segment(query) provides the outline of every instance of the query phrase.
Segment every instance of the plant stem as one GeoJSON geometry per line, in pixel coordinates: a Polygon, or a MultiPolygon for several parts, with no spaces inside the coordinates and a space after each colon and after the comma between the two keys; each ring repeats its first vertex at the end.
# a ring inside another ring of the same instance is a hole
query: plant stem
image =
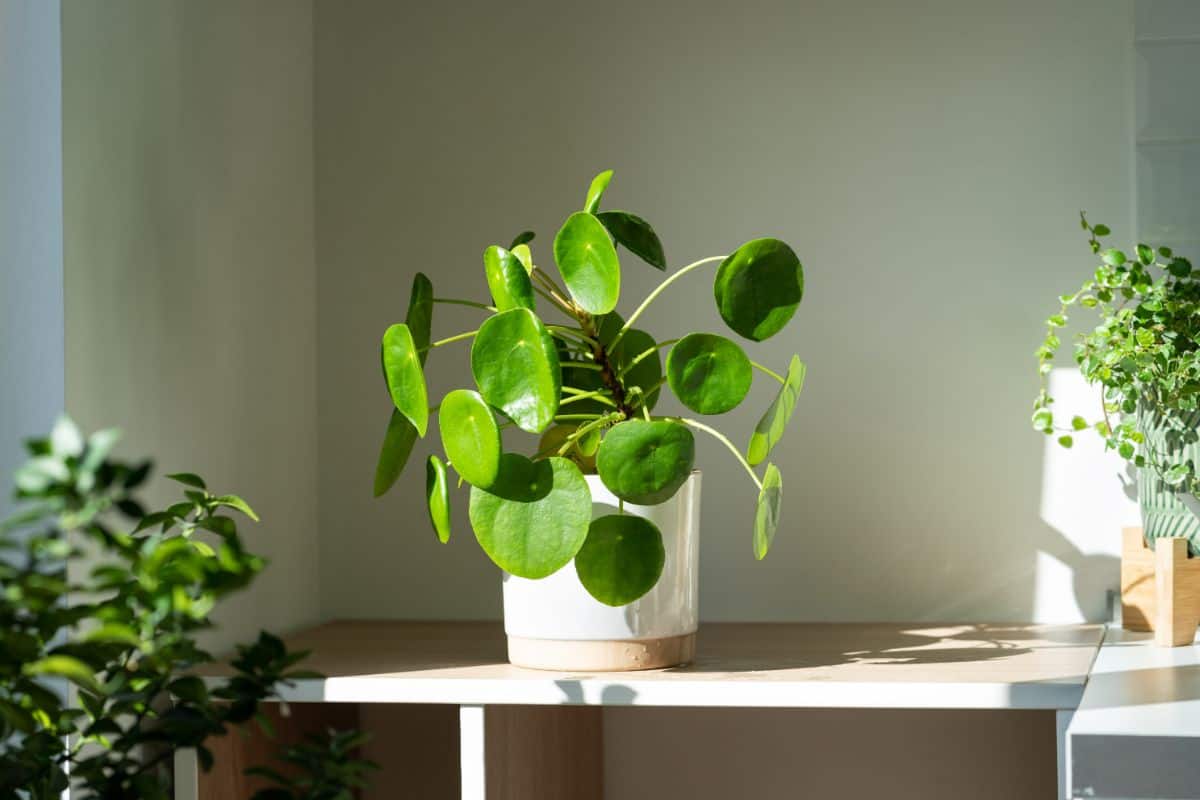
{"type": "Polygon", "coordinates": [[[762,483],[751,466],[728,438],[718,431],[704,424],[690,418],[677,418],[680,423],[708,433],[723,443],[733,454],[745,469],[761,493],[762,483]]]}
{"type": "Polygon", "coordinates": [[[724,260],[727,256],[716,256],[702,259],[685,266],[668,277],[648,295],[628,319],[610,344],[610,349],[615,347],[627,330],[629,330],[650,304],[655,299],[671,284],[676,280],[691,271],[709,262],[724,260]]]}
{"type": "Polygon", "coordinates": [[[569,306],[566,305],[562,298],[548,292],[539,285],[533,286],[534,291],[557,308],[560,311],[575,320],[575,315],[569,306]]]}
{"type": "Polygon", "coordinates": [[[566,414],[564,415],[555,415],[554,421],[580,421],[582,420],[589,421],[598,419],[606,415],[594,414],[566,414]]]}
{"type": "Polygon", "coordinates": [[[596,371],[602,371],[603,367],[598,364],[592,363],[585,363],[570,361],[561,361],[561,368],[572,368],[596,371]]]}
{"type": "Polygon", "coordinates": [[[478,332],[478,329],[459,334],[431,343],[428,348],[423,348],[417,352],[425,352],[431,349],[475,336],[478,332]]]}
{"type": "Polygon", "coordinates": [[[618,411],[603,416],[595,420],[579,426],[575,431],[568,435],[563,444],[558,451],[558,455],[564,455],[571,446],[577,442],[585,435],[595,428],[600,427],[614,420],[619,420],[624,418],[624,414],[618,411]]]}
{"type": "Polygon", "coordinates": [[[606,396],[608,389],[602,389],[572,395],[560,401],[560,406],[577,401],[589,399],[594,399],[603,404],[609,405],[615,408],[616,404],[610,398],[606,396]]]}
{"type": "Polygon", "coordinates": [[[680,341],[679,337],[657,343],[655,346],[644,351],[639,354],[631,361],[626,364],[618,373],[618,378],[622,378],[635,366],[644,359],[648,357],[659,349],[672,345],[680,341]]]}
{"type": "Polygon", "coordinates": [[[492,312],[497,310],[494,306],[490,306],[472,301],[453,298],[444,298],[434,297],[432,302],[437,303],[459,305],[471,307],[492,312]]]}
{"type": "Polygon", "coordinates": [[[751,366],[772,377],[782,385],[786,384],[785,378],[769,368],[754,361],[750,361],[751,366]]]}
{"type": "Polygon", "coordinates": [[[557,325],[546,325],[547,329],[552,333],[559,333],[575,337],[576,340],[594,346],[598,344],[596,340],[586,335],[581,331],[574,328],[557,325]]]}

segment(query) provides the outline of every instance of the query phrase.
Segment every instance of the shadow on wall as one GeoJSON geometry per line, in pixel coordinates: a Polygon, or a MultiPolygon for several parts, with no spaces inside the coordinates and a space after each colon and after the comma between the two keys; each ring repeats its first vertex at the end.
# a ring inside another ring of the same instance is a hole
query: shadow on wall
{"type": "MultiPolygon", "coordinates": [[[[1041,487],[1040,519],[1046,524],[1039,541],[1034,590],[1033,619],[1060,619],[1074,604],[1081,619],[1098,622],[1108,617],[1107,591],[1119,589],[1121,527],[1140,523],[1137,507],[1136,482],[1133,468],[1114,452],[1105,450],[1101,438],[1090,430],[1076,434],[1072,448],[1063,448],[1051,437],[1045,438],[1041,487]]],[[[1098,388],[1087,385],[1076,368],[1056,368],[1050,375],[1050,391],[1056,399],[1056,416],[1066,420],[1077,414],[1091,421],[1099,410],[1098,388]]]]}

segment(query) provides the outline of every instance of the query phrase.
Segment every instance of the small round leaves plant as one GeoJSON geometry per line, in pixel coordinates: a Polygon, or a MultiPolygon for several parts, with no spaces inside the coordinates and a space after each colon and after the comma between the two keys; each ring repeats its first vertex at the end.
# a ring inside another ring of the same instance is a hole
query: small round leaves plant
{"type": "Polygon", "coordinates": [[[746,518],[755,557],[765,557],[779,524],[783,488],[780,470],[767,459],[783,437],[805,379],[805,364],[794,355],[784,374],[751,360],[737,340],[711,332],[684,332],[662,340],[644,327],[652,304],[677,280],[715,264],[713,290],[718,315],[737,337],[757,343],[779,333],[793,317],[804,294],[804,271],[794,251],[780,239],[755,239],[727,254],[699,259],[671,272],[659,235],[644,218],[624,210],[600,210],[613,173],[605,170],[590,183],[582,209],[569,214],[555,236],[549,253],[557,270],[548,270],[534,258],[532,230],[521,233],[506,246],[492,244],[483,251],[483,271],[491,301],[437,296],[425,274],[416,275],[404,321],[386,328],[380,354],[392,408],[376,469],[374,494],[383,495],[401,475],[416,440],[437,427],[443,455],[430,455],[425,466],[429,519],[440,542],[452,534],[451,493],[469,484],[469,523],[482,549],[499,566],[516,577],[545,578],[572,563],[585,589],[601,603],[621,607],[648,593],[659,580],[666,556],[661,531],[650,520],[625,512],[624,504],[655,505],[671,500],[694,469],[696,432],[715,437],[730,451],[758,490],[757,508],[746,518]],[[729,413],[746,399],[756,375],[777,384],[777,391],[742,451],[720,430],[695,417],[654,414],[663,392],[669,390],[692,414],[702,417],[729,413]],[[468,344],[472,388],[454,389],[434,404],[429,397],[423,369],[432,350],[468,344]],[[667,275],[625,318],[617,310],[621,297],[621,257],[626,253],[667,275]],[[482,316],[477,329],[433,339],[433,309],[438,303],[474,307],[482,316]],[[594,518],[587,475],[594,473],[622,503],[616,513],[594,518]]]}
{"type": "Polygon", "coordinates": [[[1033,406],[1032,426],[1068,449],[1078,434],[1089,429],[1138,470],[1138,490],[1146,537],[1151,545],[1157,538],[1175,536],[1188,537],[1193,555],[1200,554],[1200,518],[1187,507],[1200,490],[1200,277],[1187,259],[1175,254],[1171,248],[1138,244],[1127,250],[1110,247],[1103,240],[1112,234],[1107,225],[1090,223],[1083,213],[1079,219],[1096,262],[1093,275],[1077,291],[1060,296],[1058,310],[1047,319],[1047,333],[1036,353],[1042,386],[1033,406]],[[1094,326],[1074,338],[1074,358],[1084,378],[1098,389],[1094,415],[1056,415],[1048,380],[1070,315],[1078,310],[1094,316],[1094,326]]]}

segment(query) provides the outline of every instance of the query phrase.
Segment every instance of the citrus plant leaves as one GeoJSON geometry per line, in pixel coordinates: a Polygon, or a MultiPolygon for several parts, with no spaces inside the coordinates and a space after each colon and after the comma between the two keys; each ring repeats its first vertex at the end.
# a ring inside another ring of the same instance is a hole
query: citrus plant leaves
{"type": "Polygon", "coordinates": [[[719,312],[730,328],[745,338],[755,341],[765,340],[783,328],[794,314],[803,296],[804,280],[802,265],[790,247],[778,239],[764,238],[747,242],[724,260],[718,269],[714,284],[714,294],[719,312]]]}
{"type": "Polygon", "coordinates": [[[492,410],[477,392],[462,389],[452,391],[445,396],[438,411],[439,425],[442,444],[448,458],[459,475],[473,485],[486,488],[494,483],[498,473],[502,448],[500,432],[492,410]]]}
{"type": "Polygon", "coordinates": [[[446,465],[435,455],[430,455],[427,460],[426,471],[426,485],[427,507],[431,523],[440,542],[445,543],[449,541],[451,529],[450,524],[450,509],[446,465]]]}
{"type": "Polygon", "coordinates": [[[469,505],[470,522],[480,545],[491,559],[504,570],[519,577],[534,579],[546,577],[569,563],[579,550],[587,536],[592,510],[591,496],[585,479],[577,466],[566,459],[555,457],[534,461],[513,452],[502,455],[498,480],[487,490],[472,486],[469,505]]]}
{"type": "Polygon", "coordinates": [[[667,379],[672,390],[682,403],[694,412],[708,415],[724,413],[739,405],[750,389],[753,377],[750,361],[740,347],[730,340],[714,334],[694,333],[685,337],[673,346],[667,360],[667,379]]]}
{"type": "Polygon", "coordinates": [[[382,360],[387,385],[395,407],[414,425],[419,435],[425,437],[428,420],[428,404],[425,380],[417,348],[410,330],[406,324],[394,324],[386,330],[382,340],[382,360]]]}
{"type": "Polygon", "coordinates": [[[484,253],[485,274],[496,309],[501,312],[516,308],[534,309],[534,292],[528,269],[519,257],[508,250],[494,245],[487,248],[484,253]]]}
{"type": "Polygon", "coordinates": [[[561,389],[561,369],[554,340],[536,315],[523,307],[492,315],[480,328],[474,339],[471,350],[472,373],[483,399],[489,404],[499,409],[524,431],[538,434],[549,425],[558,409],[561,389]]]}
{"type": "Polygon", "coordinates": [[[689,476],[694,463],[695,447],[693,433],[682,424],[668,420],[647,421],[639,419],[631,419],[613,426],[601,441],[596,458],[597,471],[606,487],[621,499],[640,505],[655,505],[671,498],[689,476]]]}
{"type": "Polygon", "coordinates": [[[606,211],[595,215],[618,244],[625,247],[648,264],[662,271],[666,271],[666,259],[661,241],[649,223],[640,217],[629,212],[621,211],[606,211]]]}
{"type": "Polygon", "coordinates": [[[780,518],[782,498],[782,480],[780,470],[773,464],[768,464],[757,501],[754,525],[753,544],[755,557],[760,560],[765,557],[775,536],[780,518]]]}
{"type": "Polygon", "coordinates": [[[598,601],[608,606],[623,606],[636,600],[651,590],[658,581],[665,563],[665,552],[661,532],[650,520],[633,515],[608,515],[593,520],[583,545],[575,557],[575,569],[584,588],[598,601]]]}
{"type": "Polygon", "coordinates": [[[572,214],[556,235],[553,247],[554,256],[567,288],[580,307],[594,315],[606,314],[616,307],[620,288],[620,270],[616,251],[606,229],[593,214],[585,211],[572,214]]]}
{"type": "Polygon", "coordinates": [[[781,439],[793,413],[806,376],[806,364],[793,354],[784,383],[760,420],[751,436],[747,452],[747,460],[752,465],[757,465],[762,462],[781,439]]]}

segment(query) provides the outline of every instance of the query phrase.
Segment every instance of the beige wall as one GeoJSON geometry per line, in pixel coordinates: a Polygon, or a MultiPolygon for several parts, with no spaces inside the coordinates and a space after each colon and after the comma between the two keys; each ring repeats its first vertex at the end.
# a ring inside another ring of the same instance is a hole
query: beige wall
{"type": "Polygon", "coordinates": [[[249,547],[271,558],[271,565],[251,591],[219,609],[219,644],[252,636],[261,628],[287,629],[318,619],[316,444],[316,309],[313,237],[312,6],[305,1],[203,2],[148,0],[95,3],[76,0],[63,8],[67,409],[85,426],[119,425],[126,430],[125,455],[155,454],[161,473],[191,468],[209,477],[212,487],[242,493],[261,513],[263,524],[244,528],[249,547]]]}
{"type": "MultiPolygon", "coordinates": [[[[480,251],[528,226],[540,232],[534,251],[545,262],[556,225],[580,203],[589,177],[603,167],[617,170],[608,201],[646,215],[661,232],[671,265],[722,252],[755,235],[778,235],[794,245],[807,267],[807,296],[792,328],[754,350],[753,358],[782,367],[793,350],[809,362],[808,385],[778,459],[785,481],[784,523],[768,560],[755,563],[749,541],[754,489],[716,443],[701,442],[698,460],[705,472],[700,613],[706,619],[1026,619],[1034,616],[1039,552],[1052,554],[1066,602],[1037,614],[1068,619],[1102,614],[1104,585],[1116,585],[1116,560],[1089,552],[1040,519],[1044,445],[1026,421],[1037,383],[1031,354],[1055,297],[1085,277],[1090,261],[1075,218],[1081,206],[1122,234],[1131,234],[1132,5],[1127,0],[999,3],[950,1],[762,2],[743,3],[467,4],[316,3],[316,68],[322,611],[329,616],[497,617],[500,577],[472,540],[460,492],[453,541],[438,546],[424,518],[420,446],[399,489],[379,502],[370,498],[372,468],[389,409],[375,354],[382,329],[403,316],[411,275],[419,268],[432,276],[437,293],[483,298],[480,251]]],[[[712,304],[710,273],[687,278],[657,305],[647,327],[664,339],[690,329],[723,330],[712,304]]],[[[437,351],[428,361],[433,395],[469,381],[465,346],[437,351]]],[[[745,406],[719,420],[738,442],[744,441],[772,390],[759,383],[745,406]]],[[[627,257],[622,307],[626,312],[659,276],[627,257]]],[[[437,335],[473,328],[477,314],[438,307],[437,335]]],[[[1096,549],[1118,541],[1114,517],[1096,549]]]]}

